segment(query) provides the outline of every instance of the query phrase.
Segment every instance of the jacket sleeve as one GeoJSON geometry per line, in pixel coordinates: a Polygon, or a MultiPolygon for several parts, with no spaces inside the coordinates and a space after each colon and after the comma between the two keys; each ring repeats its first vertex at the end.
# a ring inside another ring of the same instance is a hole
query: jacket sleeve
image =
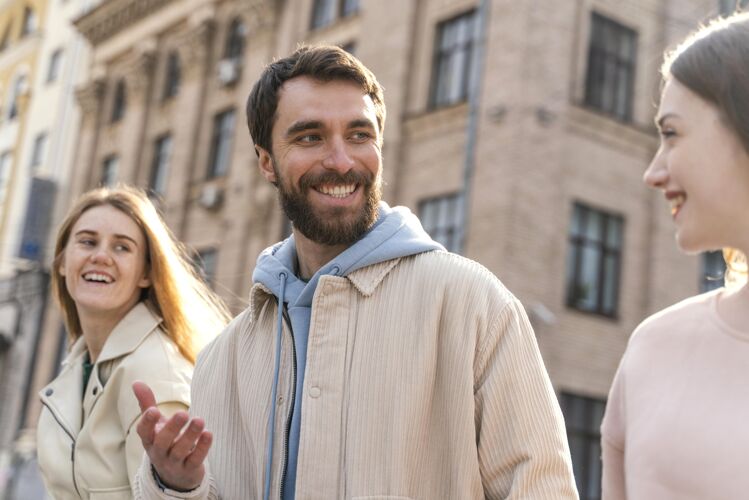
{"type": "Polygon", "coordinates": [[[479,333],[474,372],[475,414],[479,463],[486,499],[578,499],[562,414],[541,358],[532,328],[522,306],[516,298],[512,297],[510,301],[501,307],[484,333],[479,333]]]}
{"type": "Polygon", "coordinates": [[[625,455],[625,384],[624,363],[622,363],[615,377],[609,396],[601,428],[601,437],[603,468],[602,483],[602,497],[606,500],[626,500],[625,475],[624,471],[625,455]]]}
{"type": "Polygon", "coordinates": [[[137,473],[133,487],[133,496],[135,500],[167,500],[171,499],[194,500],[221,500],[214,479],[210,472],[207,462],[205,475],[200,485],[192,491],[186,492],[178,492],[167,488],[163,489],[159,486],[152,471],[152,467],[147,455],[144,453],[140,468],[137,473]]]}

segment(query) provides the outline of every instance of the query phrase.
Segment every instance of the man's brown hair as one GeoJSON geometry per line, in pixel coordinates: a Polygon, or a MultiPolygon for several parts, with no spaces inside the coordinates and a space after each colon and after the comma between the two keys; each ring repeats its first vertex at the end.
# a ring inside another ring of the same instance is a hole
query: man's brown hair
{"type": "Polygon", "coordinates": [[[360,86],[364,94],[369,95],[374,104],[380,136],[383,134],[386,113],[383,90],[373,73],[351,54],[336,46],[302,46],[289,56],[273,62],[267,66],[254,86],[247,100],[246,111],[249,131],[255,145],[272,152],[271,131],[276,119],[279,90],[285,82],[295,77],[306,76],[324,82],[336,80],[350,81],[360,86]]]}

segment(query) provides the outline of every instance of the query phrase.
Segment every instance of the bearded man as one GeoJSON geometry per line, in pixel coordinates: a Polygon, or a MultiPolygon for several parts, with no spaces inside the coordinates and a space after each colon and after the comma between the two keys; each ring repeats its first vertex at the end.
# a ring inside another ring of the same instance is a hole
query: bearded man
{"type": "Polygon", "coordinates": [[[293,236],[265,250],[258,259],[249,306],[199,357],[192,385],[192,419],[183,411],[166,420],[154,406],[148,387],[136,383],[135,392],[145,413],[137,429],[147,452],[134,493],[141,498],[322,499],[384,499],[577,498],[562,417],[525,312],[516,298],[485,267],[447,251],[428,236],[415,216],[404,207],[391,208],[381,200],[382,146],[385,111],[382,89],[372,73],[355,58],[337,47],[304,47],[269,65],[253,88],[247,104],[248,123],[263,176],[277,187],[281,204],[293,226],[293,236]]]}

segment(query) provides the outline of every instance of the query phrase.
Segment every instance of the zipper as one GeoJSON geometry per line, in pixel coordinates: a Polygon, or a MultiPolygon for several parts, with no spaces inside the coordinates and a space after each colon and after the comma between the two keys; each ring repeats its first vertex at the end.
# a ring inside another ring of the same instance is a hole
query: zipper
{"type": "Polygon", "coordinates": [[[42,404],[47,408],[54,419],[71,440],[71,458],[72,474],[73,484],[76,492],[81,499],[82,497],[77,484],[75,472],[75,460],[74,456],[76,440],[72,433],[71,433],[57,416],[50,405],[46,401],[42,400],[42,404]]]}
{"type": "Polygon", "coordinates": [[[283,461],[279,499],[283,500],[284,486],[287,473],[288,457],[289,451],[288,440],[290,432],[295,402],[296,382],[297,361],[296,356],[296,350],[292,326],[285,304],[284,307],[283,315],[291,334],[292,352],[292,384],[291,399],[287,416],[285,431],[283,439],[283,461]]]}

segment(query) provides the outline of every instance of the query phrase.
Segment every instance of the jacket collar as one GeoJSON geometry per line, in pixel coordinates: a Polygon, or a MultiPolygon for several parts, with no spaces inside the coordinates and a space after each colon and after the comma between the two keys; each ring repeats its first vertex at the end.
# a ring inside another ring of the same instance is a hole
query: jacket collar
{"type": "MultiPolygon", "coordinates": [[[[399,262],[401,258],[397,258],[375,264],[359,269],[344,277],[350,281],[358,292],[366,297],[371,296],[384,279],[389,273],[399,262]]],[[[263,305],[268,298],[273,295],[272,291],[262,283],[256,282],[251,289],[249,298],[250,306],[250,317],[257,318],[263,305]]]]}
{"type": "MultiPolygon", "coordinates": [[[[96,363],[103,362],[129,354],[134,351],[151,332],[163,321],[149,309],[143,302],[139,302],[131,309],[115,327],[107,338],[96,363]]],[[[77,339],[63,363],[65,365],[75,362],[85,354],[87,348],[82,335],[77,339]]]]}

